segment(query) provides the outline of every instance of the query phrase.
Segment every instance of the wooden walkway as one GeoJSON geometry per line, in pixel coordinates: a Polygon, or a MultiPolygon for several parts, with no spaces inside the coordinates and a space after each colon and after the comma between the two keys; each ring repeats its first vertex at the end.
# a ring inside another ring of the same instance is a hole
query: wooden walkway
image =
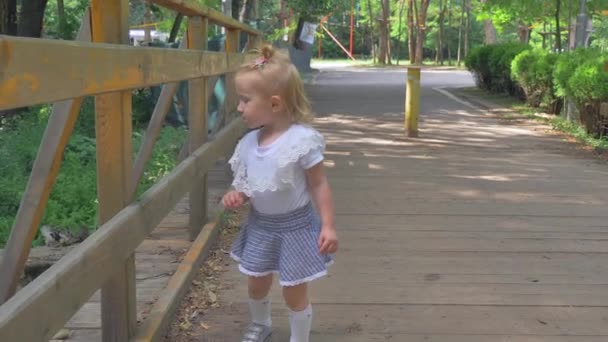
{"type": "MultiPolygon", "coordinates": [[[[159,225],[149,237],[135,251],[136,267],[136,276],[138,319],[138,324],[147,318],[151,309],[166,288],[168,283],[192,245],[192,241],[189,240],[189,204],[186,196],[175,208],[159,225]]],[[[70,335],[67,341],[73,341],[86,342],[101,341],[101,318],[100,291],[97,291],[88,302],[73,317],[65,326],[70,335]]],[[[218,209],[218,197],[227,189],[230,179],[221,160],[209,174],[209,198],[210,218],[214,217],[218,209]]]]}
{"type": "MultiPolygon", "coordinates": [[[[402,124],[403,84],[389,74],[358,70],[352,74],[336,72],[322,75],[312,92],[315,108],[323,115],[316,124],[326,137],[328,145],[326,164],[336,203],[336,216],[341,246],[329,276],[314,283],[311,293],[315,315],[311,340],[315,342],[423,342],[505,342],[510,341],[549,342],[608,342],[608,209],[608,167],[559,137],[545,133],[549,128],[523,121],[504,120],[486,110],[474,109],[429,87],[423,87],[420,139],[404,138],[402,124]]],[[[222,289],[219,293],[220,308],[206,313],[199,323],[207,327],[177,341],[237,341],[248,321],[245,280],[234,265],[222,277],[222,289]]],[[[288,341],[286,311],[279,289],[272,293],[275,342],[288,341]]],[[[431,82],[434,74],[423,75],[424,82],[431,82]]]]}

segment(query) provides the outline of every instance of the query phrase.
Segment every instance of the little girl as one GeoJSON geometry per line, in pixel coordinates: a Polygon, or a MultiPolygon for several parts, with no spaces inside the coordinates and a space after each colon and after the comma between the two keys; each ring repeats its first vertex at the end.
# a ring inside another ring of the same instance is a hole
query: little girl
{"type": "Polygon", "coordinates": [[[308,342],[311,328],[312,310],[307,293],[307,283],[325,275],[332,260],[330,254],[337,252],[338,244],[334,223],[334,212],[331,191],[323,169],[324,138],[315,130],[306,124],[312,120],[311,108],[297,70],[287,54],[265,45],[256,61],[241,66],[236,75],[236,87],[239,98],[238,110],[247,126],[253,129],[240,140],[229,162],[234,173],[233,190],[225,194],[222,201],[226,208],[238,208],[248,200],[252,203],[250,213],[232,247],[231,255],[239,264],[240,271],[248,276],[249,309],[252,321],[244,335],[242,342],[268,341],[271,334],[271,308],[268,296],[275,272],[283,289],[283,296],[288,307],[291,335],[290,342],[308,342]]]}

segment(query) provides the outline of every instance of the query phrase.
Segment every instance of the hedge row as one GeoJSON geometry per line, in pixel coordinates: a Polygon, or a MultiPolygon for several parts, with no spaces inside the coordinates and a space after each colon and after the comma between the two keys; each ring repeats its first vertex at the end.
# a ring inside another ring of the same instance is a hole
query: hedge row
{"type": "Polygon", "coordinates": [[[533,49],[527,45],[508,43],[478,47],[471,51],[465,62],[468,68],[475,77],[478,87],[497,93],[507,93],[525,100],[530,106],[543,108],[551,113],[559,113],[566,98],[571,99],[576,105],[580,113],[581,122],[586,128],[588,132],[597,135],[601,134],[599,124],[599,110],[601,102],[608,102],[608,73],[605,69],[608,62],[608,55],[596,49],[577,49],[571,52],[558,54],[538,49],[533,49]]]}

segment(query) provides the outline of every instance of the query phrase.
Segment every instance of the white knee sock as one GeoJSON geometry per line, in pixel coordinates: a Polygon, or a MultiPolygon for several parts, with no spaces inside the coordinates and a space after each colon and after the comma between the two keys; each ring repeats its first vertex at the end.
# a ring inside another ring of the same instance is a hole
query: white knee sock
{"type": "Polygon", "coordinates": [[[270,327],[272,326],[271,313],[271,302],[267,295],[267,297],[258,300],[250,298],[249,303],[250,317],[251,315],[252,322],[270,327]]]}
{"type": "Polygon", "coordinates": [[[311,329],[312,319],[312,308],[310,304],[303,310],[296,312],[289,310],[289,320],[290,324],[291,332],[290,342],[309,342],[309,338],[311,329]]]}

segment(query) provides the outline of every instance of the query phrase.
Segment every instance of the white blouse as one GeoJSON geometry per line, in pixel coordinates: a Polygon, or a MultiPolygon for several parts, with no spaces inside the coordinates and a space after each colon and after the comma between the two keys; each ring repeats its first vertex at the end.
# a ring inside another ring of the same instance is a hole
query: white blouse
{"type": "Polygon", "coordinates": [[[307,204],[311,199],[307,186],[305,170],[315,166],[324,159],[323,154],[325,147],[324,140],[320,133],[308,126],[300,124],[292,124],[284,133],[268,145],[259,146],[259,128],[246,134],[238,143],[234,153],[229,162],[233,171],[234,179],[232,185],[236,190],[242,192],[248,196],[254,208],[261,213],[270,214],[280,214],[290,212],[307,204]]]}

